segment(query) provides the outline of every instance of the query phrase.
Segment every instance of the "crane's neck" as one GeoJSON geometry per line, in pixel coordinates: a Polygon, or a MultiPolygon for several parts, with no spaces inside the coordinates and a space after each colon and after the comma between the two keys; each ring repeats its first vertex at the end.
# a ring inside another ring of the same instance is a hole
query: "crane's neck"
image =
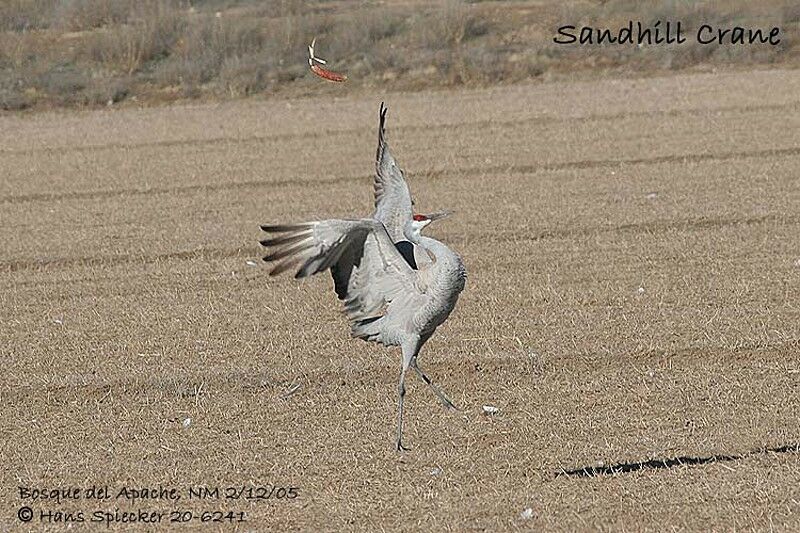
{"type": "Polygon", "coordinates": [[[408,241],[416,245],[420,245],[421,233],[421,228],[416,227],[413,223],[410,222],[405,225],[403,233],[408,241]]]}
{"type": "Polygon", "coordinates": [[[435,257],[437,262],[440,259],[450,259],[456,256],[454,252],[441,242],[435,239],[420,235],[419,234],[416,244],[429,251],[435,257]]]}
{"type": "Polygon", "coordinates": [[[466,270],[460,257],[443,243],[431,238],[420,236],[419,247],[425,250],[423,254],[430,261],[427,266],[420,266],[420,270],[426,269],[429,273],[429,287],[433,294],[438,295],[443,301],[447,301],[454,305],[458,295],[464,288],[466,279],[466,270]]]}

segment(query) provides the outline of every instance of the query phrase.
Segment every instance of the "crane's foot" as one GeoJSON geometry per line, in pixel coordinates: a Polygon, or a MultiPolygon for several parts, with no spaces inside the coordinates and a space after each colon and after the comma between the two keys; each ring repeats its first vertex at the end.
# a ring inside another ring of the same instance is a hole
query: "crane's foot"
{"type": "Polygon", "coordinates": [[[449,410],[454,411],[459,411],[461,410],[448,399],[446,397],[442,397],[441,400],[442,405],[449,410]]]}
{"type": "Polygon", "coordinates": [[[399,438],[396,442],[396,451],[401,452],[410,451],[410,448],[406,447],[402,444],[402,442],[399,438]]]}

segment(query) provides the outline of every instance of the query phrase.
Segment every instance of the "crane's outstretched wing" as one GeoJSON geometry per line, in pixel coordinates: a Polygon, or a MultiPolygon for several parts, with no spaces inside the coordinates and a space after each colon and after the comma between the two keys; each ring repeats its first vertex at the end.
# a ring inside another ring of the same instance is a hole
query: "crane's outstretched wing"
{"type": "Polygon", "coordinates": [[[402,171],[395,160],[386,141],[385,126],[387,108],[381,102],[378,144],[376,159],[376,171],[374,181],[375,211],[373,218],[383,223],[393,242],[405,240],[404,226],[412,220],[413,212],[413,203],[410,192],[402,171]]]}
{"type": "Polygon", "coordinates": [[[295,278],[303,278],[331,268],[337,294],[344,302],[345,311],[351,323],[352,335],[389,345],[398,343],[403,328],[428,298],[419,288],[417,275],[400,255],[382,223],[372,219],[354,220],[327,220],[294,225],[261,226],[263,230],[273,235],[260,242],[270,251],[263,260],[277,263],[270,274],[276,275],[296,267],[295,278]]]}

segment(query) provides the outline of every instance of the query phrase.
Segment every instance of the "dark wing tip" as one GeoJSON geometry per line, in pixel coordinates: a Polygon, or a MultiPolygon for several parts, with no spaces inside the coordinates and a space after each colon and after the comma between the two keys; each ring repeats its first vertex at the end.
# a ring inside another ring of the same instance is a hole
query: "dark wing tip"
{"type": "Polygon", "coordinates": [[[290,231],[294,229],[294,227],[290,225],[265,224],[260,226],[261,230],[270,233],[277,233],[290,231]]]}
{"type": "Polygon", "coordinates": [[[379,132],[378,145],[376,157],[376,163],[379,164],[382,157],[383,151],[386,143],[385,134],[385,129],[386,117],[388,109],[382,101],[380,107],[379,132]]]}
{"type": "Polygon", "coordinates": [[[271,224],[261,225],[260,228],[264,231],[270,233],[297,232],[307,230],[313,228],[314,223],[302,223],[298,224],[271,224]]]}
{"type": "Polygon", "coordinates": [[[386,118],[388,109],[382,101],[380,109],[379,128],[379,139],[383,140],[385,133],[385,128],[386,118]]]}

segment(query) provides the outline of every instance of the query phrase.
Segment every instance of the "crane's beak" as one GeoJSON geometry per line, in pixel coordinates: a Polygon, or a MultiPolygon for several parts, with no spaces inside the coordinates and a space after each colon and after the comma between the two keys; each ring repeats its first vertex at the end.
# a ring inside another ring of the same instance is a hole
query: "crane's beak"
{"type": "Polygon", "coordinates": [[[433,221],[445,218],[451,215],[453,213],[450,211],[440,211],[435,213],[426,215],[429,220],[433,221]]]}

